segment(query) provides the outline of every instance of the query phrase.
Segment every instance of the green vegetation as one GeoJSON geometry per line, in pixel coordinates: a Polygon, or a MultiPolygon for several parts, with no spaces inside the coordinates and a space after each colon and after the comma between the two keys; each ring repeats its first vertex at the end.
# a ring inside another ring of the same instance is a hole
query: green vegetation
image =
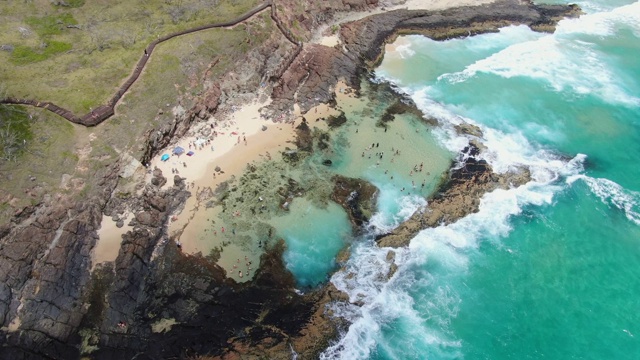
{"type": "MultiPolygon", "coordinates": [[[[66,0],[65,2],[68,7],[76,8],[81,7],[85,4],[85,0],[66,0]]],[[[61,4],[60,6],[62,6],[61,4]]]]}
{"type": "Polygon", "coordinates": [[[68,43],[56,41],[48,41],[50,42],[45,42],[41,48],[33,48],[21,45],[15,47],[14,51],[11,54],[11,62],[18,65],[23,65],[43,61],[54,55],[68,51],[72,49],[72,45],[68,43]]]}
{"type": "MultiPolygon", "coordinates": [[[[189,109],[200,94],[236,65],[249,50],[272,35],[273,25],[269,13],[265,13],[237,27],[202,31],[171,40],[158,46],[141,76],[118,105],[115,116],[99,126],[92,128],[77,126],[46,110],[29,107],[5,107],[20,110],[20,122],[13,121],[11,127],[16,139],[22,139],[22,149],[13,161],[0,161],[0,224],[4,223],[22,206],[39,204],[45,196],[70,195],[77,197],[90,197],[106,173],[112,171],[111,165],[124,151],[138,158],[148,133],[174,121],[173,109],[189,109]]],[[[49,101],[80,114],[105,103],[128,76],[149,42],[172,32],[201,25],[230,20],[259,4],[260,0],[205,1],[201,0],[147,0],[143,2],[115,1],[70,2],[80,7],[55,6],[50,2],[0,2],[0,44],[13,45],[13,52],[0,50],[0,98],[7,96],[49,101]],[[174,6],[184,6],[189,19],[174,24],[168,11],[174,6]]],[[[251,78],[246,81],[259,85],[260,79],[251,78]]]]}
{"type": "MultiPolygon", "coordinates": [[[[254,44],[264,41],[269,35],[271,30],[269,16],[265,14],[249,24],[228,29],[213,29],[195,33],[160,44],[154,52],[153,58],[138,81],[134,84],[117,109],[117,114],[106,122],[101,128],[105,132],[98,139],[106,138],[111,139],[109,145],[119,149],[136,147],[140,142],[139,136],[152,126],[156,127],[173,120],[172,108],[176,105],[176,99],[182,98],[181,106],[186,109],[192,106],[193,98],[204,90],[204,84],[228,71],[249,50],[248,39],[254,44]],[[217,65],[209,67],[213,62],[217,65]]],[[[94,145],[93,157],[101,156],[94,145]]],[[[256,88],[259,84],[257,78],[256,88]]]]}
{"type": "Polygon", "coordinates": [[[0,160],[5,161],[15,161],[25,148],[27,142],[33,138],[33,133],[31,129],[29,116],[24,108],[20,106],[0,105],[0,160]]]}
{"type": "Polygon", "coordinates": [[[260,4],[262,0],[161,0],[129,1],[91,1],[65,0],[66,6],[60,6],[48,1],[0,1],[0,44],[13,45],[13,52],[0,51],[0,81],[6,83],[9,96],[51,101],[78,114],[83,114],[105,103],[128,76],[148,44],[155,39],[174,32],[198,26],[231,20],[260,4]]]}
{"type": "Polygon", "coordinates": [[[73,174],[78,160],[75,147],[76,139],[75,131],[76,127],[60,117],[45,110],[34,108],[27,109],[15,106],[5,106],[13,109],[9,111],[14,121],[18,117],[20,125],[13,127],[17,128],[16,135],[23,138],[19,154],[14,161],[0,160],[0,198],[2,202],[0,208],[0,223],[5,223],[16,208],[37,203],[44,195],[54,193],[60,186],[63,174],[73,174]],[[10,204],[14,207],[9,206],[3,201],[16,197],[10,204]]]}
{"type": "Polygon", "coordinates": [[[78,23],[70,13],[63,13],[61,14],[53,15],[49,15],[42,17],[28,17],[25,22],[32,27],[39,36],[45,37],[62,34],[67,25],[77,25],[78,23]]]}

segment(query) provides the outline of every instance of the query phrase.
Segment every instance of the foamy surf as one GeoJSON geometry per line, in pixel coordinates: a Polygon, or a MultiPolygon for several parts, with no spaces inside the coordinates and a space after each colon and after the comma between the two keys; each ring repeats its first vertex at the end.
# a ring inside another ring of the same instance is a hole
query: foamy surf
{"type": "MultiPolygon", "coordinates": [[[[479,124],[474,124],[482,130],[483,137],[474,139],[482,142],[487,148],[485,158],[497,171],[508,171],[525,166],[531,170],[534,181],[514,189],[493,191],[482,198],[479,212],[468,216],[452,224],[422,231],[412,240],[408,249],[391,250],[376,248],[371,242],[356,249],[344,270],[335,274],[332,279],[334,285],[349,295],[350,301],[362,306],[342,304],[334,308],[335,314],[348,320],[352,324],[338,342],[327,349],[323,354],[323,359],[337,359],[342,358],[367,359],[384,338],[381,334],[384,324],[407,321],[424,316],[413,307],[413,300],[407,291],[413,286],[415,269],[437,262],[438,267],[458,276],[462,276],[466,268],[467,256],[459,251],[474,250],[483,239],[493,239],[506,236],[511,230],[510,218],[521,213],[523,207],[532,205],[539,206],[551,204],[554,194],[562,189],[556,179],[577,174],[583,170],[584,155],[579,155],[572,159],[564,159],[547,150],[537,149],[520,134],[506,134],[479,124]],[[387,256],[389,251],[395,252],[395,262],[400,268],[391,279],[387,280],[390,265],[387,256]]],[[[439,348],[449,348],[442,354],[455,354],[459,342],[447,333],[445,324],[457,313],[451,305],[458,296],[453,290],[439,283],[437,279],[443,275],[439,272],[428,273],[434,284],[431,290],[439,300],[431,302],[427,311],[430,319],[439,319],[436,327],[424,325],[411,327],[416,338],[428,339],[439,348]]],[[[465,122],[474,123],[471,119],[463,118],[425,97],[424,92],[419,91],[411,94],[422,111],[439,120],[442,144],[452,150],[459,150],[468,144],[471,137],[456,134],[454,126],[465,122]]],[[[396,215],[381,211],[373,217],[371,223],[373,235],[387,232],[424,205],[419,202],[405,198],[396,215]]],[[[431,286],[428,281],[423,287],[431,286]]]]}
{"type": "Polygon", "coordinates": [[[566,179],[566,183],[571,185],[580,179],[588,186],[592,193],[598,197],[603,203],[623,211],[627,219],[640,226],[640,193],[628,190],[616,183],[610,180],[603,178],[594,178],[581,174],[571,176],[566,179]]]}
{"type": "MultiPolygon", "coordinates": [[[[609,103],[634,107],[640,106],[640,98],[629,94],[628,90],[620,84],[619,77],[609,62],[610,58],[599,46],[603,38],[615,36],[620,29],[629,28],[636,34],[640,34],[640,1],[611,11],[589,15],[584,15],[579,18],[563,20],[558,25],[555,33],[532,40],[516,43],[500,51],[469,65],[462,71],[441,75],[437,80],[455,83],[465,82],[481,73],[498,75],[505,78],[524,77],[546,82],[555,92],[561,93],[569,89],[575,94],[596,96],[609,103]]],[[[512,35],[505,32],[505,36],[512,35]]]]}

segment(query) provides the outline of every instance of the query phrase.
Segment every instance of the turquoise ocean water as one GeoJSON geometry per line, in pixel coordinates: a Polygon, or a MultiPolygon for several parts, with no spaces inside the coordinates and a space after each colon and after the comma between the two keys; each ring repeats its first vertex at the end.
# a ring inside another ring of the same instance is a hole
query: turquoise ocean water
{"type": "MultiPolygon", "coordinates": [[[[441,123],[433,132],[441,147],[455,153],[470,140],[455,134],[452,126],[465,121],[479,126],[484,133],[480,141],[488,147],[484,157],[499,173],[518,167],[529,167],[534,180],[519,188],[495,191],[483,197],[480,211],[448,226],[424,230],[413,239],[408,248],[394,250],[398,271],[388,280],[387,249],[379,249],[368,236],[355,240],[346,269],[335,273],[330,280],[360,305],[336,304],[333,311],[351,324],[321,356],[326,359],[640,359],[640,166],[636,163],[640,150],[640,2],[591,0],[578,3],[588,13],[580,18],[562,21],[555,34],[539,34],[521,26],[505,28],[496,33],[438,43],[416,35],[402,39],[396,51],[388,53],[375,75],[381,80],[393,82],[413,99],[424,112],[441,123]]],[[[387,215],[373,218],[372,235],[396,224],[381,220],[405,209],[400,201],[379,211],[387,215]]]]}

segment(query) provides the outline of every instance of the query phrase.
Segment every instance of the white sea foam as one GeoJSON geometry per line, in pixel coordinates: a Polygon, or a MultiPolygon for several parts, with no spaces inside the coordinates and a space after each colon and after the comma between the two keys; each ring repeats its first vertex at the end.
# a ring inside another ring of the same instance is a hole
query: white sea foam
{"type": "Polygon", "coordinates": [[[594,178],[581,174],[571,176],[566,179],[567,184],[571,185],[579,179],[585,182],[593,194],[597,196],[602,202],[610,206],[613,206],[623,211],[628,219],[638,225],[640,225],[640,193],[628,190],[613,181],[603,178],[594,178]]]}
{"type": "Polygon", "coordinates": [[[405,331],[404,336],[415,337],[435,345],[429,348],[444,350],[447,355],[456,354],[460,343],[447,332],[450,320],[457,315],[458,294],[447,286],[446,276],[458,276],[466,271],[469,251],[473,251],[482,240],[490,240],[505,236],[511,231],[510,218],[521,213],[524,206],[552,204],[554,194],[563,188],[555,180],[560,176],[576,175],[582,170],[583,154],[569,161],[539,159],[533,162],[542,168],[546,163],[546,170],[554,176],[541,176],[536,180],[519,187],[506,190],[496,190],[483,196],[478,212],[467,216],[452,224],[423,230],[411,242],[408,248],[402,249],[378,248],[367,242],[355,249],[344,271],[336,273],[331,282],[340,290],[348,294],[351,304],[341,304],[334,307],[335,314],[351,322],[351,326],[341,338],[324,352],[321,359],[367,359],[383,339],[381,332],[384,325],[400,320],[412,323],[411,329],[405,331]],[[410,289],[417,286],[423,288],[432,288],[427,303],[416,304],[410,293],[410,289]],[[394,252],[398,270],[392,278],[388,279],[390,264],[386,259],[389,251],[394,252]],[[441,269],[423,273],[416,279],[416,269],[424,269],[425,265],[441,269]]]}
{"type": "Polygon", "coordinates": [[[437,79],[454,83],[465,81],[479,73],[489,73],[506,78],[519,77],[526,77],[542,81],[558,92],[569,90],[578,95],[591,95],[596,96],[609,103],[634,107],[640,106],[640,98],[629,94],[618,83],[617,76],[608,65],[606,55],[599,51],[593,36],[605,37],[614,35],[621,26],[630,27],[636,34],[640,34],[640,2],[635,3],[609,12],[586,15],[577,19],[563,20],[558,25],[556,33],[533,40],[514,44],[486,58],[477,61],[459,72],[442,75],[437,79]]]}
{"type": "Polygon", "coordinates": [[[398,54],[402,59],[406,59],[415,55],[415,51],[412,48],[412,44],[413,43],[409,42],[408,43],[400,45],[396,47],[396,51],[398,54]]]}
{"type": "Polygon", "coordinates": [[[425,199],[417,195],[405,196],[400,195],[397,190],[380,184],[376,184],[381,193],[378,197],[380,203],[384,203],[393,202],[393,204],[380,204],[379,206],[385,207],[372,216],[369,222],[372,233],[377,234],[388,233],[410,217],[416,212],[424,208],[427,204],[425,199]],[[398,211],[394,211],[397,207],[398,211]]]}
{"type": "Polygon", "coordinates": [[[408,267],[402,267],[391,279],[387,280],[390,264],[386,259],[388,251],[395,251],[396,263],[401,267],[412,260],[408,249],[380,249],[369,244],[355,249],[345,271],[335,274],[331,281],[337,288],[349,295],[351,304],[342,303],[333,307],[335,314],[351,322],[349,329],[321,355],[320,359],[368,359],[377,346],[385,347],[381,335],[384,326],[398,320],[404,324],[403,339],[395,339],[392,347],[385,348],[399,358],[406,358],[406,354],[398,354],[403,351],[397,344],[406,340],[407,346],[416,346],[416,342],[425,342],[437,348],[460,348],[460,342],[450,338],[438,328],[446,325],[450,318],[456,314],[459,301],[457,295],[443,288],[437,288],[428,303],[418,304],[423,308],[427,308],[426,315],[424,309],[418,311],[408,290],[415,286],[426,286],[417,282],[430,282],[429,278],[416,279],[408,267]],[[425,317],[440,317],[434,321],[439,325],[434,328],[425,325],[425,317]],[[443,309],[449,309],[449,313],[437,315],[443,309]],[[428,312],[428,308],[433,308],[433,313],[428,312]]]}
{"type": "Polygon", "coordinates": [[[628,5],[618,7],[609,11],[604,11],[600,8],[592,14],[583,15],[579,18],[571,19],[565,19],[560,22],[555,33],[560,36],[568,34],[584,34],[602,36],[609,36],[614,35],[618,28],[622,25],[629,27],[637,34],[640,32],[640,2],[636,2],[628,5]]]}

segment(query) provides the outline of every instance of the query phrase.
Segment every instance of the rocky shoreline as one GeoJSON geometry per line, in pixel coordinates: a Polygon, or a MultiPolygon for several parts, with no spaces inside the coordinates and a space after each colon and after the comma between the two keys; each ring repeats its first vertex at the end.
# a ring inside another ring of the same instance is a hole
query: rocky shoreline
{"type": "MultiPolygon", "coordinates": [[[[328,303],[347,299],[330,284],[307,294],[296,293],[294,279],[284,266],[282,259],[283,244],[277,241],[261,259],[261,265],[252,281],[240,285],[226,278],[224,270],[204,258],[183,254],[165,230],[170,215],[190,194],[183,180],[176,175],[169,190],[160,189],[167,179],[157,171],[152,182],[145,186],[139,197],[119,198],[116,193],[121,164],[116,163],[100,172],[100,189],[83,202],[54,197],[17,213],[10,223],[0,229],[0,359],[74,359],[84,355],[96,359],[149,358],[193,358],[200,355],[223,358],[257,358],[290,359],[294,350],[303,359],[314,358],[338,332],[339,326],[325,310],[328,303]],[[95,245],[102,216],[111,212],[121,201],[136,210],[132,230],[125,235],[116,261],[91,271],[90,251],[95,245]]],[[[431,12],[400,10],[376,15],[342,26],[340,36],[344,45],[341,49],[307,44],[274,86],[270,111],[274,113],[292,109],[296,101],[304,112],[319,102],[333,102],[332,89],[341,78],[356,89],[360,76],[380,60],[383,44],[401,33],[420,33],[439,39],[491,31],[511,23],[524,24],[548,31],[563,16],[577,15],[579,9],[572,6],[538,6],[514,0],[507,0],[488,5],[431,12]]],[[[417,214],[391,233],[378,238],[380,246],[403,246],[422,228],[455,220],[476,210],[482,194],[500,187],[516,186],[529,180],[526,168],[517,174],[496,175],[487,164],[475,159],[479,146],[465,149],[461,167],[454,168],[430,202],[429,211],[417,214]]],[[[146,163],[174,137],[185,133],[194,121],[206,114],[214,112],[233,89],[222,84],[211,87],[189,111],[168,128],[150,133],[141,162],[146,163]]],[[[375,194],[370,185],[356,180],[335,178],[335,201],[346,208],[356,228],[365,222],[375,194]],[[360,196],[349,196],[360,188],[360,196]]],[[[349,1],[364,9],[377,1],[349,1]]],[[[256,74],[259,79],[268,74],[256,74]]],[[[316,14],[326,13],[320,8],[316,14]]]]}

